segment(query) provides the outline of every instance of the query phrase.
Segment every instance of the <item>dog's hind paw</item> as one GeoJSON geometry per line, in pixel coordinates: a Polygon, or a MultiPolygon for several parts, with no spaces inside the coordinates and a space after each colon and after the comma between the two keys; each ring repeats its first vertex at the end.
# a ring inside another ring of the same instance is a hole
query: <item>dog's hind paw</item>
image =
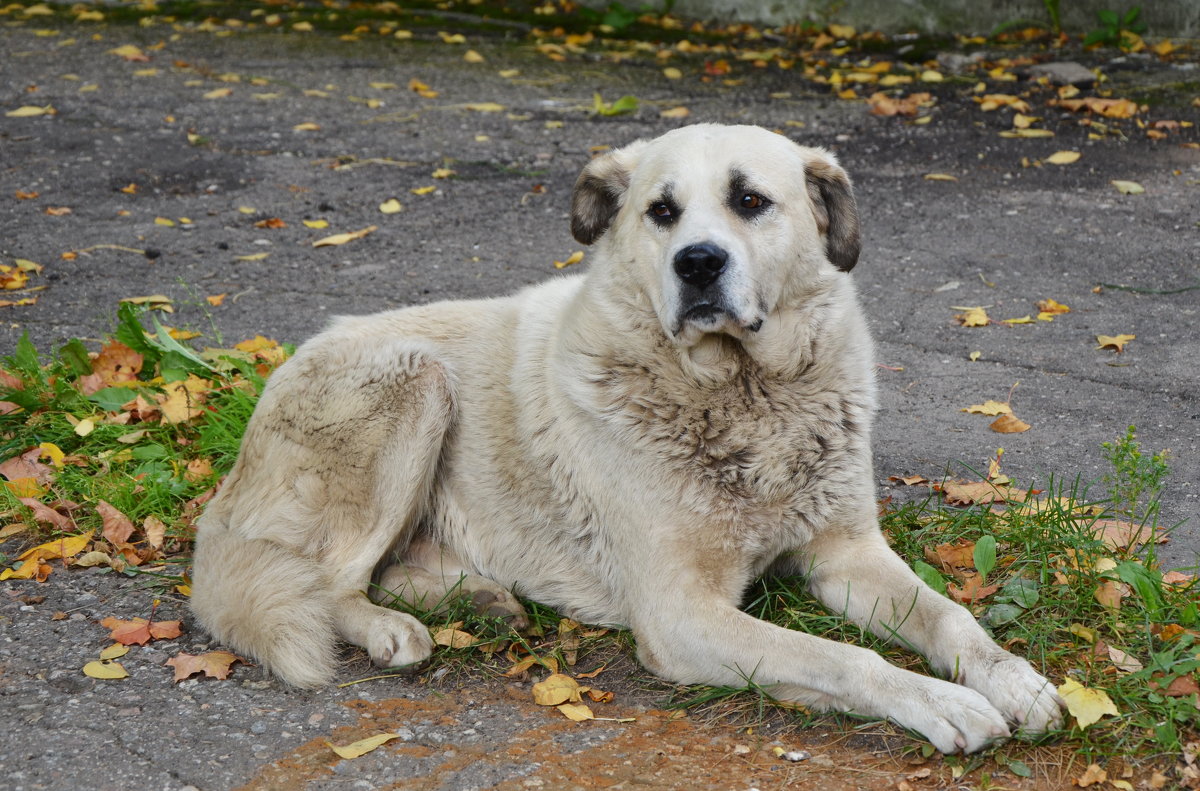
{"type": "Polygon", "coordinates": [[[521,631],[529,627],[529,618],[524,608],[512,593],[498,587],[492,588],[481,588],[474,591],[471,595],[472,607],[478,614],[502,619],[512,628],[517,631],[521,631]]]}
{"type": "Polygon", "coordinates": [[[382,609],[371,627],[365,647],[372,661],[379,667],[400,667],[422,662],[432,654],[433,642],[426,627],[415,618],[406,614],[382,609]]]}

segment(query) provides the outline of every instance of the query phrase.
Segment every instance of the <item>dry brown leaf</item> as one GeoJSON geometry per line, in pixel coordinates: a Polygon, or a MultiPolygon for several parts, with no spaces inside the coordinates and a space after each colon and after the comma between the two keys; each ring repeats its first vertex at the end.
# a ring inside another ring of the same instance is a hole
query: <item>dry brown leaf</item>
{"type": "Polygon", "coordinates": [[[99,500],[96,507],[97,512],[101,516],[103,523],[102,535],[110,543],[119,548],[126,546],[134,531],[134,527],[131,521],[127,516],[110,504],[103,500],[99,500]]]}
{"type": "Polygon", "coordinates": [[[211,651],[203,654],[197,655],[181,653],[168,660],[165,664],[174,668],[174,681],[178,682],[202,672],[205,676],[222,680],[227,679],[231,671],[231,666],[234,662],[245,661],[236,655],[225,651],[211,651]]]}
{"type": "Polygon", "coordinates": [[[953,481],[948,481],[934,486],[944,494],[946,503],[950,505],[965,505],[997,503],[1003,503],[1015,499],[1022,499],[1027,495],[1024,491],[1014,492],[1009,487],[982,481],[975,482],[953,481]]]}
{"type": "Polygon", "coordinates": [[[947,592],[956,601],[969,604],[981,601],[999,590],[999,585],[983,585],[983,579],[981,575],[976,574],[966,578],[963,587],[959,588],[953,583],[947,583],[947,592]]]}
{"type": "Polygon", "coordinates": [[[576,722],[580,722],[594,719],[595,717],[592,711],[587,705],[580,703],[565,703],[557,706],[556,709],[569,719],[576,722]]]}
{"type": "Polygon", "coordinates": [[[1090,764],[1082,775],[1075,779],[1075,784],[1080,787],[1087,787],[1099,783],[1103,783],[1107,781],[1107,772],[1097,764],[1090,764]]]}
{"type": "Polygon", "coordinates": [[[972,405],[959,411],[990,416],[994,416],[1008,414],[1012,413],[1011,406],[1006,402],[1000,402],[993,400],[989,400],[981,404],[972,405]]]}
{"type": "Polygon", "coordinates": [[[476,640],[475,636],[455,628],[444,628],[435,633],[433,637],[435,644],[456,649],[467,648],[475,644],[476,640]]]}
{"type": "Polygon", "coordinates": [[[1093,536],[1103,541],[1106,547],[1116,550],[1135,550],[1152,540],[1156,543],[1163,543],[1168,540],[1165,531],[1155,529],[1149,525],[1138,525],[1125,520],[1103,519],[1095,522],[1092,526],[1093,536]]]}
{"type": "Polygon", "coordinates": [[[1164,676],[1160,673],[1156,673],[1149,682],[1150,689],[1157,691],[1168,697],[1185,697],[1191,695],[1200,694],[1200,686],[1193,674],[1186,674],[1178,676],[1164,687],[1159,683],[1164,676]]]}
{"type": "Polygon", "coordinates": [[[959,539],[958,541],[925,548],[924,553],[927,561],[933,565],[939,566],[945,572],[967,580],[969,575],[962,573],[962,569],[974,569],[974,553],[975,543],[966,539],[959,539]]]}
{"type": "Polygon", "coordinates": [[[1115,580],[1106,580],[1097,587],[1094,596],[1097,602],[1114,611],[1119,610],[1122,598],[1130,594],[1130,586],[1115,580]]]}
{"type": "Polygon", "coordinates": [[[955,309],[964,311],[962,313],[956,314],[954,318],[961,326],[968,327],[979,327],[988,325],[991,321],[983,307],[963,307],[955,309]]]}

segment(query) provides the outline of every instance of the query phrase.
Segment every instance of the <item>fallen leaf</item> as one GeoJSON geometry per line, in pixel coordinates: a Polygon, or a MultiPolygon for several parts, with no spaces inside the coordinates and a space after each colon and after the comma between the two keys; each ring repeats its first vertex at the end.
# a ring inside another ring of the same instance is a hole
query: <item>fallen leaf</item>
{"type": "Polygon", "coordinates": [[[471,103],[464,105],[465,109],[476,112],[487,113],[501,112],[505,110],[505,106],[499,104],[494,102],[481,102],[479,103],[471,103]]]}
{"type": "Polygon", "coordinates": [[[1085,687],[1069,677],[1056,690],[1066,703],[1070,714],[1075,717],[1077,724],[1082,730],[1107,715],[1118,716],[1120,712],[1104,690],[1085,687]]]}
{"type": "Polygon", "coordinates": [[[954,309],[964,311],[954,316],[960,325],[967,327],[978,327],[985,326],[991,322],[983,307],[963,307],[954,309]]]}
{"type": "Polygon", "coordinates": [[[1003,503],[1015,498],[1019,500],[1027,496],[1024,491],[1014,492],[1007,487],[984,481],[975,482],[955,481],[946,481],[934,487],[943,493],[946,503],[950,505],[959,505],[986,504],[995,502],[1003,503]]]}
{"type": "Polygon", "coordinates": [[[110,660],[119,658],[127,654],[130,650],[128,646],[118,643],[114,643],[99,653],[99,660],[110,660]]]}
{"type": "Polygon", "coordinates": [[[202,672],[205,676],[222,680],[227,679],[231,671],[231,666],[234,662],[243,661],[240,657],[232,653],[224,651],[212,651],[198,655],[181,653],[168,660],[165,664],[174,668],[174,681],[178,682],[202,672]]]}
{"type": "Polygon", "coordinates": [[[663,74],[667,79],[678,80],[682,78],[683,74],[681,70],[675,67],[665,67],[663,70],[663,74]]]}
{"type": "Polygon", "coordinates": [[[329,225],[328,221],[321,219],[316,220],[303,220],[303,225],[308,228],[315,229],[323,229],[328,227],[329,225]]]}
{"type": "Polygon", "coordinates": [[[960,410],[964,412],[989,416],[994,416],[1013,413],[1010,406],[1007,402],[1000,402],[993,400],[989,400],[981,404],[976,404],[960,410]]]}
{"type": "Polygon", "coordinates": [[[929,479],[921,475],[910,475],[908,476],[890,476],[889,481],[909,486],[929,483],[929,479]]]}
{"type": "Polygon", "coordinates": [[[1090,764],[1082,775],[1074,780],[1075,784],[1080,787],[1087,787],[1099,783],[1103,783],[1107,781],[1107,772],[1097,764],[1090,764]]]}
{"type": "Polygon", "coordinates": [[[332,235],[323,238],[313,242],[312,245],[314,248],[318,247],[342,245],[354,240],[360,239],[373,232],[378,229],[378,226],[372,225],[357,231],[332,235]]]}
{"type": "Polygon", "coordinates": [[[1101,349],[1110,348],[1116,351],[1118,354],[1123,352],[1125,344],[1136,338],[1136,335],[1128,334],[1122,334],[1115,336],[1099,335],[1095,336],[1098,344],[1096,348],[1101,349]]]}
{"type": "Polygon", "coordinates": [[[209,295],[205,297],[206,302],[211,306],[218,307],[222,305],[224,300],[228,295],[227,292],[215,295],[209,295]]]}
{"type": "Polygon", "coordinates": [[[449,628],[439,630],[432,636],[435,644],[452,648],[457,649],[470,647],[475,644],[477,638],[469,633],[457,629],[449,628]]]}
{"type": "Polygon", "coordinates": [[[272,217],[255,222],[253,227],[268,229],[277,229],[286,228],[287,226],[286,222],[277,217],[272,217]]]}
{"type": "Polygon", "coordinates": [[[151,59],[140,49],[136,45],[128,44],[106,51],[110,54],[116,55],[128,61],[135,62],[147,62],[151,59]]]}
{"type": "Polygon", "coordinates": [[[569,702],[576,703],[581,701],[581,693],[580,686],[576,680],[564,674],[555,673],[549,676],[544,680],[533,685],[532,692],[534,702],[539,705],[548,706],[555,706],[569,702]]]}
{"type": "Polygon", "coordinates": [[[1105,546],[1114,550],[1135,550],[1152,540],[1156,543],[1163,543],[1167,540],[1165,533],[1160,530],[1156,531],[1151,525],[1139,525],[1125,520],[1103,519],[1095,522],[1092,526],[1093,537],[1102,540],[1105,546]]]}
{"type": "Polygon", "coordinates": [[[403,206],[400,201],[394,198],[390,198],[379,205],[379,211],[384,214],[394,214],[403,210],[403,206]]]}
{"type": "Polygon", "coordinates": [[[109,617],[100,621],[101,625],[109,629],[111,639],[124,645],[144,645],[153,640],[162,639],[173,639],[180,636],[182,632],[180,621],[158,621],[152,622],[142,618],[137,618],[127,621],[121,620],[114,617],[109,617]]]}
{"type": "Polygon", "coordinates": [[[327,745],[340,757],[344,759],[354,759],[370,752],[382,745],[401,736],[396,733],[383,733],[359,740],[343,746],[338,746],[326,741],[327,745]]]}
{"type": "Polygon", "coordinates": [[[1000,433],[1021,433],[1029,430],[1031,426],[1014,415],[1010,414],[1000,416],[989,425],[990,430],[1000,433]]]}
{"type": "Polygon", "coordinates": [[[1035,305],[1039,312],[1039,319],[1044,314],[1048,314],[1052,315],[1069,313],[1071,309],[1067,305],[1060,303],[1053,299],[1047,299],[1036,302],[1035,305]]]}
{"type": "Polygon", "coordinates": [[[312,122],[304,122],[297,124],[292,127],[293,131],[318,131],[322,128],[319,124],[312,122]]]}
{"type": "Polygon", "coordinates": [[[1142,663],[1137,659],[1126,652],[1113,646],[1108,646],[1108,655],[1110,659],[1119,672],[1126,674],[1141,671],[1143,667],[1142,663]]]}
{"type": "Polygon", "coordinates": [[[161,424],[180,424],[204,414],[203,401],[210,384],[193,374],[189,374],[186,380],[166,383],[163,387],[163,394],[156,395],[155,399],[161,412],[161,424]]]}
{"type": "Polygon", "coordinates": [[[1129,594],[1129,586],[1116,580],[1106,580],[1097,587],[1093,594],[1096,601],[1114,612],[1120,609],[1121,599],[1129,594]]]}
{"type": "Polygon", "coordinates": [[[898,115],[912,116],[917,114],[919,109],[934,104],[930,93],[915,93],[905,98],[893,98],[882,92],[876,92],[867,99],[871,114],[888,117],[898,115]]]}
{"type": "Polygon", "coordinates": [[[78,534],[55,539],[29,549],[18,555],[18,560],[47,560],[63,558],[70,558],[82,552],[94,536],[91,532],[78,534]]]}
{"type": "Polygon", "coordinates": [[[924,180],[937,181],[957,181],[957,177],[950,174],[942,173],[928,173],[923,176],[924,180]]]}
{"type": "Polygon", "coordinates": [[[455,170],[448,168],[437,168],[431,173],[430,177],[436,179],[446,179],[457,174],[455,170]]]}
{"type": "Polygon", "coordinates": [[[961,589],[952,583],[947,583],[947,591],[952,598],[960,603],[970,604],[981,601],[999,590],[1000,585],[983,585],[983,577],[977,574],[967,577],[961,589]]]}
{"type": "Polygon", "coordinates": [[[1133,195],[1142,194],[1146,191],[1143,186],[1136,182],[1124,180],[1111,180],[1110,182],[1122,195],[1133,195]]]}
{"type": "Polygon", "coordinates": [[[1159,683],[1163,677],[1161,673],[1155,675],[1149,682],[1149,686],[1152,690],[1159,691],[1166,697],[1185,697],[1192,695],[1200,694],[1200,687],[1192,674],[1179,675],[1164,687],[1159,683]]]}
{"type": "Polygon", "coordinates": [[[119,548],[126,544],[134,531],[134,527],[131,521],[127,516],[110,504],[103,500],[99,500],[96,507],[97,512],[101,516],[103,523],[102,535],[110,543],[119,548]]]}
{"type": "Polygon", "coordinates": [[[217,88],[204,93],[202,98],[210,100],[224,98],[225,98],[233,94],[233,89],[228,87],[224,88],[217,88]]]}
{"type": "Polygon", "coordinates": [[[554,261],[554,265],[556,269],[562,269],[578,263],[582,261],[584,257],[584,251],[575,251],[564,261],[554,261]]]}
{"type": "Polygon", "coordinates": [[[595,716],[592,711],[587,705],[580,703],[565,703],[557,706],[556,709],[569,719],[576,722],[585,721],[595,719],[595,716]]]}
{"type": "Polygon", "coordinates": [[[1044,161],[1051,164],[1060,165],[1064,165],[1071,164],[1079,160],[1081,156],[1081,152],[1065,150],[1059,151],[1049,156],[1044,161]]]}
{"type": "Polygon", "coordinates": [[[485,58],[481,54],[474,50],[468,50],[464,53],[463,60],[469,63],[481,63],[485,62],[485,58]]]}
{"type": "Polygon", "coordinates": [[[127,678],[128,674],[120,663],[109,661],[93,661],[84,665],[83,669],[83,673],[90,677],[105,680],[113,680],[127,678]]]}
{"type": "Polygon", "coordinates": [[[26,105],[5,113],[6,117],[20,118],[27,117],[36,117],[46,115],[54,115],[56,112],[52,106],[40,106],[26,105]]]}
{"type": "Polygon", "coordinates": [[[927,560],[932,564],[938,565],[945,572],[966,580],[969,575],[962,573],[962,569],[974,569],[974,557],[975,543],[966,539],[960,539],[955,542],[942,544],[931,547],[926,547],[924,553],[927,560]]]}
{"type": "Polygon", "coordinates": [[[677,106],[672,108],[664,110],[660,112],[660,117],[668,119],[682,119],[690,116],[690,110],[685,106],[677,106]]]}
{"type": "Polygon", "coordinates": [[[147,516],[143,521],[142,530],[150,546],[156,549],[160,549],[163,545],[165,540],[166,525],[159,519],[153,516],[147,516]]]}

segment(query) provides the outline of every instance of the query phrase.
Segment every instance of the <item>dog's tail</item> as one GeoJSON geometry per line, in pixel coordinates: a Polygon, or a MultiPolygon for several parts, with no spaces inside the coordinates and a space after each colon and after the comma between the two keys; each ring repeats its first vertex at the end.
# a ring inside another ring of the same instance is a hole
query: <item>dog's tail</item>
{"type": "Polygon", "coordinates": [[[334,677],[336,664],[333,602],[329,580],[319,565],[276,542],[240,536],[216,519],[200,519],[193,560],[191,609],[205,629],[219,641],[258,660],[265,668],[291,685],[310,688],[325,685],[334,677]]]}

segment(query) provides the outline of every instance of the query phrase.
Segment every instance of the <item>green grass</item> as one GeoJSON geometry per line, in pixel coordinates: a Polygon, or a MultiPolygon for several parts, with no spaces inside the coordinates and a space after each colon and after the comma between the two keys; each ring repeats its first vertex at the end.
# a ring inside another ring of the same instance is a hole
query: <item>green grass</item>
{"type": "MultiPolygon", "coordinates": [[[[1166,584],[1152,542],[1139,551],[1109,547],[1097,534],[1098,519],[1154,528],[1168,469],[1165,455],[1142,452],[1132,428],[1102,448],[1112,469],[1094,485],[1052,478],[1037,505],[948,507],[935,496],[887,509],[881,525],[893,547],[928,583],[941,590],[965,573],[980,572],[997,591],[971,609],[998,642],[1029,660],[1058,684],[1068,678],[1108,694],[1119,712],[1083,729],[1073,724],[1041,741],[1096,761],[1115,756],[1161,766],[1200,736],[1200,716],[1195,695],[1171,696],[1163,693],[1175,679],[1200,679],[1200,615],[1196,584],[1166,584]],[[974,544],[968,567],[948,570],[938,562],[935,547],[960,541],[974,544]],[[1119,671],[1106,646],[1138,659],[1141,669],[1119,671]],[[1117,608],[1098,601],[1096,590],[1118,586],[1125,592],[1117,608]]],[[[84,396],[79,387],[100,363],[76,340],[46,360],[25,340],[1,366],[10,376],[0,395],[20,408],[0,418],[0,463],[35,448],[52,446],[65,454],[57,467],[49,450],[41,458],[53,478],[36,499],[70,516],[77,526],[61,531],[35,519],[34,512],[17,498],[20,481],[0,486],[1,527],[27,526],[0,543],[0,563],[17,570],[20,550],[66,533],[94,531],[93,549],[119,555],[101,536],[96,504],[104,499],[139,525],[150,516],[167,523],[166,567],[153,555],[139,567],[115,559],[113,569],[166,585],[180,581],[186,569],[197,506],[191,501],[207,492],[233,465],[243,432],[266,377],[287,351],[273,345],[198,352],[172,338],[141,310],[124,307],[115,336],[143,356],[137,379],[84,396]],[[182,380],[194,382],[204,402],[186,420],[168,421],[153,411],[182,380]],[[151,411],[145,416],[129,403],[138,395],[151,411]],[[92,421],[91,433],[78,430],[81,421],[92,421]]],[[[543,605],[525,601],[532,625],[518,634],[502,619],[477,614],[466,597],[453,590],[439,602],[391,603],[414,614],[434,632],[453,627],[475,637],[472,646],[439,649],[423,677],[431,681],[501,675],[524,657],[536,657],[528,672],[536,677],[553,670],[572,673],[615,657],[633,666],[634,640],[628,632],[577,627],[543,605]]],[[[803,580],[768,578],[754,583],[743,606],[753,615],[793,629],[870,648],[899,666],[929,674],[924,659],[847,623],[803,592],[803,580]]],[[[634,670],[641,686],[658,690],[670,706],[716,712],[751,723],[770,717],[801,727],[818,719],[850,733],[864,726],[852,717],[813,714],[778,702],[750,676],[738,687],[670,687],[634,670]]],[[[989,755],[1018,773],[1031,746],[1015,742],[989,755]]],[[[954,765],[964,771],[981,764],[974,758],[954,765]]],[[[131,543],[144,548],[146,538],[138,531],[131,543]]],[[[910,750],[928,750],[914,739],[910,750]]]]}

